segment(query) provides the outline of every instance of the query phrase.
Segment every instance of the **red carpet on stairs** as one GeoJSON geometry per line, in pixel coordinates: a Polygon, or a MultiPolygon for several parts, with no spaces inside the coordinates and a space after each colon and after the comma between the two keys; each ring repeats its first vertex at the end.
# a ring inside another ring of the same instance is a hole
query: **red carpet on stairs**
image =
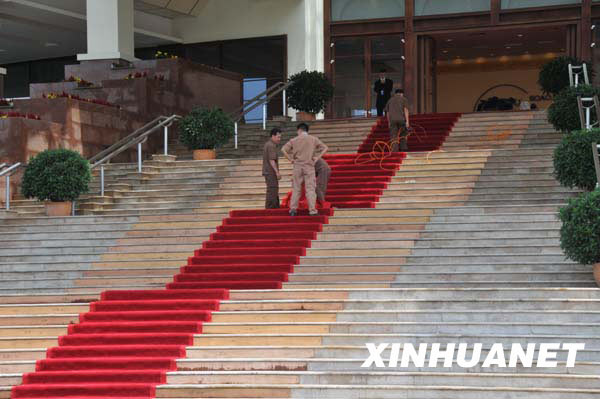
{"type": "MultiPolygon", "coordinates": [[[[410,115],[411,130],[408,139],[408,144],[409,152],[424,152],[438,150],[442,145],[460,115],[457,113],[441,113],[437,114],[428,114],[410,115]]],[[[376,149],[375,142],[382,142],[389,143],[390,139],[387,119],[381,117],[372,128],[371,132],[358,149],[358,153],[365,153],[370,152],[376,149]]]]}
{"type": "MultiPolygon", "coordinates": [[[[89,312],[80,315],[80,323],[69,325],[68,334],[59,338],[58,346],[47,350],[47,358],[36,362],[36,372],[24,374],[22,385],[13,387],[12,398],[48,399],[63,398],[77,399],[108,398],[112,399],[135,398],[154,398],[157,385],[165,383],[167,372],[177,370],[176,358],[186,358],[186,347],[194,344],[194,335],[202,333],[203,323],[211,321],[212,312],[219,310],[220,301],[229,299],[229,289],[280,289],[295,267],[334,211],[326,203],[317,216],[308,216],[306,209],[299,211],[298,217],[289,217],[289,209],[267,210],[233,210],[207,241],[190,258],[164,290],[128,290],[103,292],[99,301],[91,303],[89,312]]],[[[332,170],[326,199],[332,206],[340,208],[363,208],[374,207],[406,155],[397,152],[381,162],[354,154],[325,156],[332,170]]],[[[444,137],[454,120],[449,115],[437,118],[432,116],[420,121],[428,126],[439,126],[439,137],[444,137]]],[[[360,149],[386,131],[379,122],[360,149]]],[[[434,144],[441,145],[443,138],[434,144]]]]}

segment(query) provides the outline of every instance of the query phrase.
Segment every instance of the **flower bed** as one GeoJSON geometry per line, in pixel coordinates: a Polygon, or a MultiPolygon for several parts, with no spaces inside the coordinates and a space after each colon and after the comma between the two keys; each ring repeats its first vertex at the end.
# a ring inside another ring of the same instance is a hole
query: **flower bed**
{"type": "Polygon", "coordinates": [[[166,52],[162,51],[157,51],[155,54],[155,59],[178,59],[178,56],[170,54],[166,52]]]}
{"type": "MultiPolygon", "coordinates": [[[[124,79],[127,80],[135,79],[140,78],[148,78],[149,76],[147,72],[136,72],[135,74],[131,73],[127,75],[124,79]]],[[[158,75],[158,74],[153,76],[154,81],[155,80],[164,81],[165,79],[164,75],[158,75]]]]}
{"type": "Polygon", "coordinates": [[[89,99],[83,98],[79,96],[70,94],[65,92],[60,93],[55,93],[43,94],[41,98],[52,99],[61,98],[65,98],[101,105],[114,107],[121,108],[120,105],[113,104],[108,102],[104,100],[96,99],[89,99]]]}
{"type": "Polygon", "coordinates": [[[91,87],[95,86],[95,84],[91,82],[85,80],[81,78],[73,76],[70,76],[69,78],[64,81],[67,82],[76,82],[78,86],[78,87],[83,88],[87,87],[91,87]]]}
{"type": "Polygon", "coordinates": [[[38,115],[30,113],[25,114],[18,112],[12,112],[4,113],[0,112],[0,119],[15,118],[22,118],[36,120],[41,120],[41,117],[38,115]]]}

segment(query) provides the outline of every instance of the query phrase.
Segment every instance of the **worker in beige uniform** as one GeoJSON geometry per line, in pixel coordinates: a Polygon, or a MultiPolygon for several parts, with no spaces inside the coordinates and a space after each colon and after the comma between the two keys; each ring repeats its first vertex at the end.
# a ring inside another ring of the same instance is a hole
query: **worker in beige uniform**
{"type": "Polygon", "coordinates": [[[262,175],[264,176],[266,184],[266,192],[265,209],[276,209],[280,207],[279,198],[279,180],[281,180],[281,176],[278,164],[278,150],[277,146],[281,140],[281,129],[277,128],[273,128],[270,134],[270,138],[265,144],[263,150],[263,154],[262,175]]]}
{"type": "Polygon", "coordinates": [[[317,200],[321,203],[325,202],[326,195],[328,183],[331,173],[331,169],[328,164],[324,159],[320,158],[315,164],[316,182],[316,192],[317,200]]]}
{"type": "Polygon", "coordinates": [[[290,216],[296,216],[302,189],[302,183],[304,183],[309,210],[309,214],[312,216],[319,214],[316,208],[316,191],[315,164],[328,150],[327,146],[321,142],[318,138],[308,134],[309,128],[304,122],[297,126],[297,137],[291,140],[283,146],[282,151],[288,160],[293,164],[292,187],[292,194],[290,208],[290,216]]]}
{"type": "Polygon", "coordinates": [[[385,108],[388,118],[390,133],[390,138],[393,143],[392,148],[392,152],[398,152],[398,141],[400,146],[400,151],[408,151],[407,138],[408,134],[408,130],[410,127],[409,110],[408,108],[409,104],[407,99],[404,95],[404,91],[401,89],[397,89],[394,96],[389,100],[385,108]]]}

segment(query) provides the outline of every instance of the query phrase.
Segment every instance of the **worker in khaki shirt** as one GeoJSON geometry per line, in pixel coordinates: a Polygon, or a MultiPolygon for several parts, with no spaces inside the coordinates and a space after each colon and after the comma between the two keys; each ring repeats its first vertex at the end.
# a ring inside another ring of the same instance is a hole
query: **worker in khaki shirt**
{"type": "Polygon", "coordinates": [[[390,133],[390,140],[393,141],[392,152],[398,152],[398,143],[394,140],[398,140],[400,147],[400,151],[408,151],[407,138],[410,125],[408,105],[409,105],[402,89],[397,89],[394,96],[389,100],[385,108],[388,117],[390,133]]]}
{"type": "Polygon", "coordinates": [[[281,140],[281,129],[277,128],[273,128],[270,134],[270,138],[265,144],[263,150],[263,160],[262,173],[265,178],[266,187],[267,187],[266,193],[265,208],[268,209],[276,209],[280,207],[279,198],[279,180],[281,180],[281,176],[278,164],[278,150],[277,146],[281,140]]]}
{"type": "Polygon", "coordinates": [[[331,173],[331,169],[328,164],[324,159],[320,158],[315,164],[316,182],[316,192],[317,200],[321,203],[325,202],[326,193],[327,191],[328,183],[331,173]]]}
{"type": "Polygon", "coordinates": [[[309,128],[304,122],[297,126],[297,132],[298,136],[291,140],[283,146],[282,151],[288,160],[293,164],[292,187],[292,195],[290,207],[290,216],[296,216],[302,189],[302,183],[304,182],[309,210],[309,214],[312,216],[319,214],[316,208],[316,191],[315,164],[328,150],[327,146],[321,142],[318,138],[308,134],[309,128]]]}

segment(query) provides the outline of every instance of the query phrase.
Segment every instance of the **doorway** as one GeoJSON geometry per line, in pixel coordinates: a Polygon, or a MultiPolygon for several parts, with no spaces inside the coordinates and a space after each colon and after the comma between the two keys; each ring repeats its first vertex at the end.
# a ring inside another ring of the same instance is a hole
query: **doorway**
{"type": "Polygon", "coordinates": [[[393,80],[395,89],[402,87],[404,75],[404,45],[402,35],[386,35],[384,36],[359,36],[334,38],[332,50],[332,76],[335,89],[332,104],[332,113],[334,118],[350,118],[369,117],[376,114],[375,105],[376,100],[373,85],[378,77],[381,70],[386,70],[387,77],[393,80]]]}
{"type": "MultiPolygon", "coordinates": [[[[532,103],[538,109],[545,109],[550,103],[550,99],[543,95],[537,83],[539,72],[543,65],[557,56],[570,54],[576,51],[569,44],[568,36],[574,32],[568,25],[528,28],[516,28],[436,34],[426,35],[433,44],[434,52],[436,90],[433,94],[437,112],[469,112],[529,109],[532,103]]],[[[425,108],[419,112],[431,112],[425,108]]],[[[419,92],[420,97],[428,95],[419,92]]]]}

